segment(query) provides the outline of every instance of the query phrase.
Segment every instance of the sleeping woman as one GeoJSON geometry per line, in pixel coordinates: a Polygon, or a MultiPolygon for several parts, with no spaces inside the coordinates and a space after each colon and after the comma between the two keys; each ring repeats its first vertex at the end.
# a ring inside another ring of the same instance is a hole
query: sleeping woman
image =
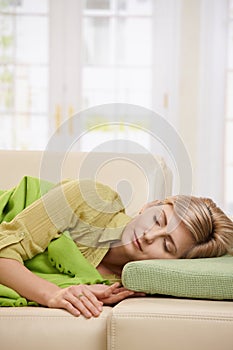
{"type": "Polygon", "coordinates": [[[109,285],[97,283],[93,284],[86,283],[74,285],[63,288],[36,275],[25,266],[25,262],[41,253],[45,252],[50,243],[58,239],[64,231],[67,231],[83,257],[102,277],[113,281],[120,280],[123,266],[131,261],[151,259],[168,259],[217,257],[227,253],[232,254],[233,242],[233,221],[210,199],[180,195],[146,204],[139,214],[132,218],[127,215],[119,195],[108,186],[88,180],[68,180],[54,187],[20,212],[9,222],[3,220],[0,226],[0,283],[14,290],[26,299],[51,308],[61,308],[65,309],[75,316],[83,315],[87,318],[99,316],[104,305],[114,304],[130,296],[139,296],[144,294],[125,289],[118,281],[109,285]]]}

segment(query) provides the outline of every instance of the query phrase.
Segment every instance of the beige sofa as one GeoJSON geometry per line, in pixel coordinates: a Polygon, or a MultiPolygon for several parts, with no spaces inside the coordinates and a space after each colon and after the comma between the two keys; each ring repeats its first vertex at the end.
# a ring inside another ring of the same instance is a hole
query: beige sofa
{"type": "MultiPolygon", "coordinates": [[[[192,300],[166,297],[154,297],[134,298],[125,300],[113,307],[105,307],[100,317],[87,320],[83,317],[76,318],[63,310],[36,307],[0,308],[0,350],[7,350],[20,349],[29,350],[49,349],[64,350],[68,349],[91,350],[137,350],[141,349],[154,350],[179,350],[183,349],[192,350],[233,350],[233,303],[222,301],[192,300]]],[[[91,177],[117,188],[123,195],[123,199],[126,203],[128,213],[134,215],[146,200],[163,197],[171,193],[171,173],[163,159],[149,155],[138,155],[98,154],[93,155],[77,153],[63,154],[20,151],[0,151],[0,162],[1,166],[0,181],[0,188],[9,188],[15,185],[23,175],[39,176],[55,182],[63,178],[91,177]]]]}

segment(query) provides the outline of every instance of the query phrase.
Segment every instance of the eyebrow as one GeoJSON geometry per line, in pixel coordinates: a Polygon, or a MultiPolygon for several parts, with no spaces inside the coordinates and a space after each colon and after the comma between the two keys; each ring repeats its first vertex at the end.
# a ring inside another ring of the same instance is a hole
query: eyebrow
{"type": "MultiPolygon", "coordinates": [[[[171,235],[169,234],[168,233],[167,237],[171,242],[173,245],[175,249],[175,254],[177,254],[177,248],[175,243],[171,235]]],[[[167,216],[164,210],[165,209],[162,209],[162,213],[164,217],[165,226],[166,224],[167,226],[168,221],[167,216]]]]}

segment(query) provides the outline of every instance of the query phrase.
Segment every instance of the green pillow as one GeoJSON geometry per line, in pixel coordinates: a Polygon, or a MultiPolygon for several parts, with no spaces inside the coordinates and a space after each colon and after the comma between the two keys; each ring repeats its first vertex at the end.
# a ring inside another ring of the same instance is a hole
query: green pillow
{"type": "Polygon", "coordinates": [[[126,264],[122,273],[122,284],[127,288],[136,291],[144,292],[148,294],[159,294],[180,297],[206,299],[226,300],[233,299],[233,256],[226,255],[222,257],[197,259],[172,259],[135,261],[126,264]]]}

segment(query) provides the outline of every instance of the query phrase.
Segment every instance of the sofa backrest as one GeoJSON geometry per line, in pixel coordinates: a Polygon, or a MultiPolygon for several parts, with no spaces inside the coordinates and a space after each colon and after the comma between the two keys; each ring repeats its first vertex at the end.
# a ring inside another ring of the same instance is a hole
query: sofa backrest
{"type": "Polygon", "coordinates": [[[172,190],[172,176],[171,171],[165,162],[163,158],[149,154],[142,154],[100,153],[70,152],[66,154],[55,152],[31,151],[24,151],[2,150],[0,153],[0,162],[1,166],[0,179],[0,189],[7,189],[15,186],[23,176],[27,175],[41,178],[56,183],[67,178],[77,179],[88,178],[105,183],[119,192],[126,207],[127,213],[132,215],[137,213],[144,204],[149,201],[163,198],[171,194],[172,190]]]}

